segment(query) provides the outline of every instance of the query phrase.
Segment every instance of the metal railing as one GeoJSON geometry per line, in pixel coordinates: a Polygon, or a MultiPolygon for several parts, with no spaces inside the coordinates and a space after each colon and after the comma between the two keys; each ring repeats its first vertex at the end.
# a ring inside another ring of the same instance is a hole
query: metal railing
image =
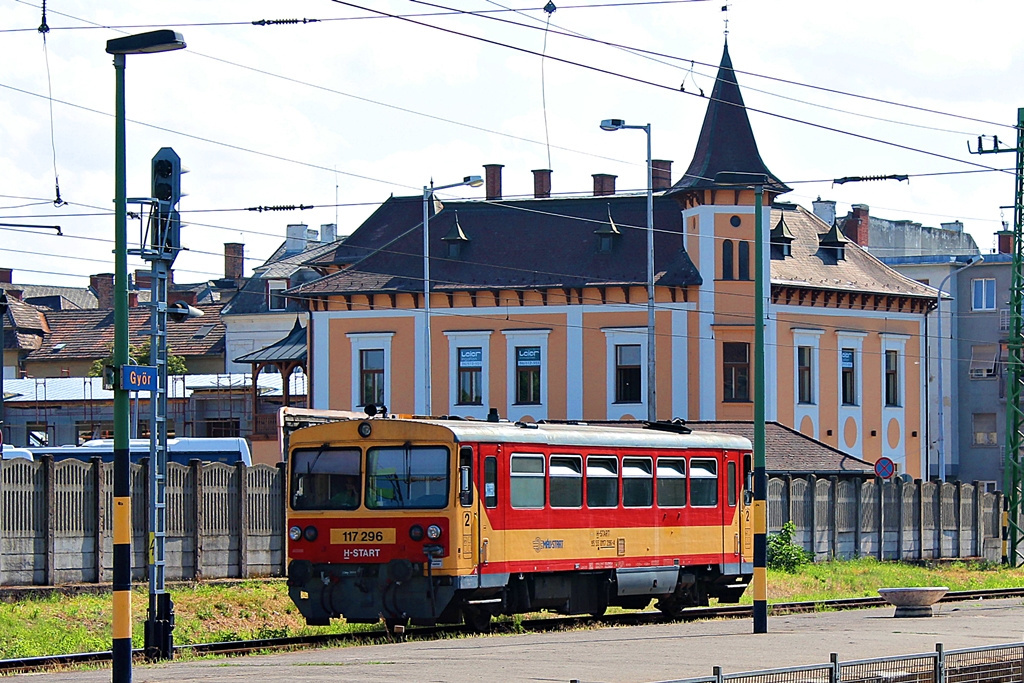
{"type": "Polygon", "coordinates": [[[831,663],[769,669],[759,671],[724,674],[721,667],[715,666],[713,675],[662,682],[667,683],[723,683],[727,682],[750,683],[1021,683],[1024,679],[1024,642],[974,648],[945,651],[942,644],[937,644],[935,652],[839,662],[836,653],[831,654],[831,663]]]}

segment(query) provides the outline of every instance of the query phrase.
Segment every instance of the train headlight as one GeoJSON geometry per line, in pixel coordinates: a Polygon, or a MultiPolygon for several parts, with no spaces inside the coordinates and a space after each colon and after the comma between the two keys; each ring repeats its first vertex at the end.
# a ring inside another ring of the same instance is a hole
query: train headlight
{"type": "Polygon", "coordinates": [[[427,527],[426,534],[428,539],[432,540],[436,540],[440,538],[442,534],[442,530],[441,527],[435,524],[433,524],[427,527]]]}
{"type": "Polygon", "coordinates": [[[293,541],[299,541],[302,536],[302,529],[297,526],[292,526],[289,530],[289,538],[293,541]]]}
{"type": "Polygon", "coordinates": [[[306,540],[311,542],[316,540],[318,533],[316,527],[311,525],[306,527],[303,531],[303,536],[306,540]]]}
{"type": "Polygon", "coordinates": [[[372,431],[372,425],[368,422],[364,421],[359,424],[358,428],[358,432],[361,437],[365,438],[369,437],[372,431]]]}
{"type": "Polygon", "coordinates": [[[422,540],[424,536],[424,531],[423,527],[417,524],[415,524],[409,528],[409,535],[412,540],[417,542],[422,540]]]}

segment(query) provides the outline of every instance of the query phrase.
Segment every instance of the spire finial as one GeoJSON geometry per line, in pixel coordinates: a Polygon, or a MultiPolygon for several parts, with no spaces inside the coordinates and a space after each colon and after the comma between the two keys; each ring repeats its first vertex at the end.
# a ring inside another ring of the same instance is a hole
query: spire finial
{"type": "Polygon", "coordinates": [[[729,21],[728,12],[730,5],[725,3],[721,8],[721,12],[725,13],[724,18],[724,34],[726,42],[727,42],[729,32],[728,25],[729,21]]]}

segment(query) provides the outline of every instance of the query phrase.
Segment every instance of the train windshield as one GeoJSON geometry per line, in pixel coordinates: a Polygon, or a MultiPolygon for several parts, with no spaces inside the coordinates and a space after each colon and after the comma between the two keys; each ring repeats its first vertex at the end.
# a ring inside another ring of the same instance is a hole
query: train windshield
{"type": "Polygon", "coordinates": [[[407,445],[398,447],[377,447],[368,449],[366,463],[366,507],[373,509],[440,509],[447,506],[449,498],[449,463],[450,455],[447,448],[435,446],[416,446],[407,445]]]}
{"type": "Polygon", "coordinates": [[[353,510],[360,506],[360,450],[355,448],[324,448],[300,449],[293,452],[291,457],[292,475],[292,508],[304,510],[319,509],[353,510]]]}

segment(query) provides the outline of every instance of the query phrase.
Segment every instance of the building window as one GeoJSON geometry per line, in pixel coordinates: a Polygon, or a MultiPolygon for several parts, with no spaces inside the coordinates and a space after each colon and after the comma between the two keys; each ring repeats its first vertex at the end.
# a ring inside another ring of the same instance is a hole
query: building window
{"type": "Polygon", "coordinates": [[[740,342],[724,342],[723,347],[723,401],[728,402],[743,402],[749,400],[749,344],[740,342]]]}
{"type": "Polygon", "coordinates": [[[515,404],[541,404],[541,348],[537,346],[515,347],[516,382],[515,404]]]}
{"type": "Polygon", "coordinates": [[[384,405],[384,361],[385,355],[383,349],[362,349],[360,353],[360,400],[359,405],[363,406],[372,404],[377,405],[384,405]]]}
{"type": "Polygon", "coordinates": [[[898,351],[894,350],[886,350],[884,356],[885,368],[885,405],[891,407],[900,405],[899,357],[898,351]]]}
{"type": "Polygon", "coordinates": [[[583,485],[582,458],[578,455],[552,455],[550,459],[549,471],[550,505],[554,508],[581,508],[583,499],[583,485]]]}
{"type": "Polygon", "coordinates": [[[620,403],[641,403],[641,346],[637,344],[621,344],[615,346],[616,356],[616,393],[615,402],[620,403]]]}
{"type": "Polygon", "coordinates": [[[1000,309],[1000,320],[999,331],[1009,331],[1010,327],[1010,309],[1000,309]]]}
{"type": "Polygon", "coordinates": [[[481,347],[461,347],[457,349],[458,355],[458,396],[457,403],[461,405],[482,405],[483,400],[482,393],[482,379],[483,351],[481,347]]]}
{"type": "Polygon", "coordinates": [[[741,241],[738,245],[738,280],[750,281],[750,246],[748,241],[741,241]]]}
{"type": "Polygon", "coordinates": [[[733,242],[730,240],[725,240],[722,245],[722,280],[734,280],[733,249],[733,242]]]}
{"type": "Polygon", "coordinates": [[[856,350],[852,348],[843,348],[841,351],[841,379],[842,405],[857,405],[856,366],[856,350]]]}
{"type": "Polygon", "coordinates": [[[980,344],[978,345],[972,345],[972,352],[971,361],[969,369],[969,377],[972,379],[991,379],[997,377],[996,366],[999,350],[999,345],[993,344],[980,344]]]}
{"type": "Polygon", "coordinates": [[[586,470],[587,506],[593,508],[613,508],[618,506],[618,460],[613,456],[588,456],[586,470]]]}
{"type": "Polygon", "coordinates": [[[972,310],[996,310],[995,291],[995,278],[984,278],[982,279],[972,279],[972,286],[973,295],[972,304],[972,310]]]}
{"type": "Polygon", "coordinates": [[[996,413],[973,413],[972,418],[973,445],[978,446],[997,446],[996,413]]]}
{"type": "Polygon", "coordinates": [[[273,311],[281,311],[286,310],[287,305],[287,301],[282,293],[287,287],[287,282],[284,280],[270,280],[267,285],[267,291],[268,297],[267,302],[268,310],[273,311]]]}
{"type": "Polygon", "coordinates": [[[26,447],[41,447],[48,446],[50,441],[49,437],[48,426],[46,423],[35,423],[26,423],[26,447]]]}
{"type": "Polygon", "coordinates": [[[206,420],[206,436],[214,438],[236,437],[240,437],[240,420],[237,418],[220,418],[206,420]]]}
{"type": "Polygon", "coordinates": [[[799,346],[797,350],[797,364],[798,402],[806,404],[814,404],[813,387],[813,372],[812,367],[813,347],[809,346],[799,346]]]}

